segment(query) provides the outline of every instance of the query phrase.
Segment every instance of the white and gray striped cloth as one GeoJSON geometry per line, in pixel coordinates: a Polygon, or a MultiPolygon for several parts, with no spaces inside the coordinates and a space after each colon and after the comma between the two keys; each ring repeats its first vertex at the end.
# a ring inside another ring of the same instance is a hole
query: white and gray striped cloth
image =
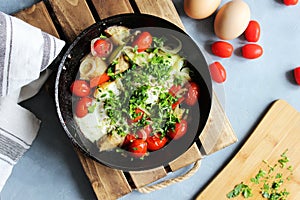
{"type": "Polygon", "coordinates": [[[49,71],[45,68],[52,62],[62,49],[65,44],[65,42],[54,37],[16,18],[0,12],[0,193],[13,168],[13,167],[22,156],[30,147],[38,132],[40,124],[40,120],[35,117],[35,115],[18,105],[19,102],[27,99],[35,95],[49,75],[49,71]]]}

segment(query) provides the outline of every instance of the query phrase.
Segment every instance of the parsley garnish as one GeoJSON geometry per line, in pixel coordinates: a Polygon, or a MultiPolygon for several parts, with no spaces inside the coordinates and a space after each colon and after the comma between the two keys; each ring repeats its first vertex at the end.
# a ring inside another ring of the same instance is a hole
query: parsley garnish
{"type": "Polygon", "coordinates": [[[268,171],[260,169],[256,176],[250,179],[250,184],[248,185],[244,184],[243,182],[235,186],[234,189],[227,194],[227,198],[234,198],[242,194],[243,198],[248,198],[253,196],[252,190],[250,186],[251,183],[257,185],[262,184],[259,192],[263,198],[270,200],[286,200],[289,193],[286,188],[282,189],[283,183],[284,185],[284,180],[290,180],[290,176],[292,175],[293,171],[292,166],[285,167],[288,162],[289,162],[289,158],[287,156],[287,150],[282,153],[280,158],[275,165],[270,165],[266,160],[262,162],[267,165],[268,171]],[[284,170],[290,172],[290,173],[286,178],[281,171],[279,173],[278,170],[284,170]],[[279,168],[277,167],[279,163],[279,168]]]}

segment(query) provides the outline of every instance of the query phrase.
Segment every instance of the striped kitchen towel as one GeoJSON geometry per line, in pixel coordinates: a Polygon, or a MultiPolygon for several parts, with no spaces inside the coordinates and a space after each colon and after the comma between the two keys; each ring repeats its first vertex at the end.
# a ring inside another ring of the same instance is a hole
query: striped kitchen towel
{"type": "Polygon", "coordinates": [[[25,100],[36,94],[44,82],[47,78],[49,74],[47,67],[57,56],[65,44],[65,42],[43,32],[39,29],[32,26],[16,18],[1,12],[0,13],[0,192],[11,173],[15,164],[30,147],[38,132],[40,124],[40,120],[35,117],[35,115],[18,105],[18,102],[25,100]]]}

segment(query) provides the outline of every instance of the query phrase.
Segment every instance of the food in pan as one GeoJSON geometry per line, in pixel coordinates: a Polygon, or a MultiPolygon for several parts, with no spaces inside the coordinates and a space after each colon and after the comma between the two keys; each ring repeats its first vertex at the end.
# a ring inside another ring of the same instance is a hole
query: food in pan
{"type": "Polygon", "coordinates": [[[137,158],[143,158],[151,152],[161,149],[171,141],[183,139],[189,128],[187,120],[190,111],[194,106],[198,106],[199,86],[190,78],[193,71],[189,68],[185,59],[180,54],[182,47],[181,41],[173,35],[164,37],[156,36],[149,31],[129,29],[123,26],[113,26],[106,29],[99,37],[91,40],[91,52],[82,59],[79,68],[79,74],[70,87],[74,97],[74,117],[81,131],[86,138],[97,145],[100,151],[122,150],[137,158]]]}

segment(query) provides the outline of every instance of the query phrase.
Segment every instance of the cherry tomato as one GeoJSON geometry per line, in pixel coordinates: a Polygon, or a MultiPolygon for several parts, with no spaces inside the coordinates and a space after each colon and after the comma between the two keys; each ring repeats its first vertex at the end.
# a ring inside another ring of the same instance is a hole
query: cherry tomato
{"type": "Polygon", "coordinates": [[[141,139],[137,139],[135,140],[129,144],[128,149],[129,152],[132,152],[134,157],[140,157],[144,156],[147,151],[147,142],[141,139]]]}
{"type": "Polygon", "coordinates": [[[196,101],[197,102],[199,95],[199,87],[196,83],[192,82],[190,82],[188,87],[188,91],[186,95],[185,102],[187,105],[191,106],[195,105],[196,101]]]}
{"type": "Polygon", "coordinates": [[[283,0],[284,4],[288,6],[296,5],[298,2],[298,0],[283,0]]]}
{"type": "Polygon", "coordinates": [[[150,33],[148,32],[143,32],[139,35],[138,35],[134,42],[132,44],[133,47],[137,46],[137,50],[138,52],[142,52],[144,51],[151,46],[152,42],[152,37],[150,33]]]}
{"type": "Polygon", "coordinates": [[[161,139],[160,135],[155,135],[148,137],[146,141],[147,143],[147,147],[149,151],[155,151],[161,149],[163,147],[164,147],[168,140],[167,137],[162,137],[161,139]]]}
{"type": "Polygon", "coordinates": [[[108,73],[105,73],[101,75],[93,78],[90,80],[90,88],[93,88],[106,82],[111,78],[106,74],[108,73]]]}
{"type": "Polygon", "coordinates": [[[108,39],[97,39],[94,43],[91,48],[91,51],[94,56],[102,57],[106,57],[112,52],[113,46],[112,42],[108,39]]]}
{"type": "Polygon", "coordinates": [[[216,62],[212,63],[209,67],[210,73],[213,80],[218,83],[223,83],[226,79],[226,71],[225,69],[220,62],[216,62]]]}
{"type": "Polygon", "coordinates": [[[123,148],[126,147],[136,139],[136,137],[132,134],[130,133],[126,135],[122,145],[123,148]]]}
{"type": "Polygon", "coordinates": [[[255,59],[259,57],[263,54],[263,50],[261,46],[257,44],[247,44],[242,47],[242,53],[243,57],[247,58],[248,59],[255,59]]]}
{"type": "Polygon", "coordinates": [[[181,90],[182,87],[179,85],[173,85],[169,90],[169,92],[174,98],[180,89],[181,90]]]}
{"type": "Polygon", "coordinates": [[[168,136],[172,139],[176,140],[180,138],[184,135],[186,134],[188,125],[186,120],[182,119],[180,122],[175,124],[175,126],[174,130],[169,130],[168,132],[168,136]]]}
{"type": "Polygon", "coordinates": [[[260,36],[260,26],[258,22],[254,20],[251,20],[248,25],[244,33],[244,35],[247,41],[250,42],[257,42],[259,40],[260,36]]]}
{"type": "Polygon", "coordinates": [[[151,125],[146,125],[145,127],[137,131],[137,137],[145,140],[149,137],[152,131],[152,129],[151,125]]]}
{"type": "Polygon", "coordinates": [[[75,95],[79,97],[84,97],[89,95],[90,93],[90,89],[89,85],[86,81],[82,80],[75,80],[72,84],[70,88],[71,92],[75,95]]]}
{"type": "Polygon", "coordinates": [[[300,85],[300,66],[294,69],[294,77],[296,81],[297,84],[300,85]]]}
{"type": "Polygon", "coordinates": [[[136,107],[135,113],[138,114],[140,114],[132,120],[133,123],[137,122],[142,119],[144,113],[141,109],[137,108],[136,107]]]}
{"type": "Polygon", "coordinates": [[[83,98],[79,99],[76,105],[75,113],[77,117],[81,118],[87,115],[88,113],[88,107],[91,106],[92,102],[92,99],[88,97],[81,97],[83,98]]]}
{"type": "Polygon", "coordinates": [[[173,110],[185,100],[185,99],[186,98],[182,97],[178,99],[178,101],[172,104],[172,108],[173,110]]]}
{"type": "Polygon", "coordinates": [[[233,51],[233,47],[230,43],[223,41],[216,41],[218,42],[214,42],[211,47],[212,53],[217,56],[224,58],[227,58],[231,56],[233,51]]]}

